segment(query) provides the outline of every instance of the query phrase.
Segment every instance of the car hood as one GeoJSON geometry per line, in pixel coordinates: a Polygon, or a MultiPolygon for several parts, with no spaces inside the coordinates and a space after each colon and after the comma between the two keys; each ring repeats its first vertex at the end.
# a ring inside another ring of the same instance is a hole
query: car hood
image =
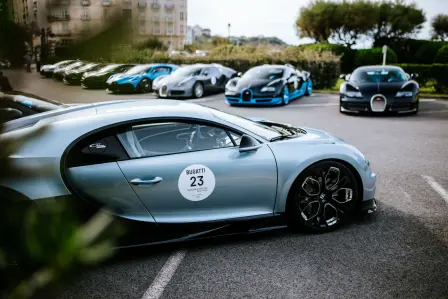
{"type": "Polygon", "coordinates": [[[118,74],[113,75],[108,79],[108,83],[112,82],[119,81],[123,80],[124,81],[132,79],[141,77],[143,75],[139,74],[133,75],[128,75],[124,73],[120,73],[118,74]]]}
{"type": "Polygon", "coordinates": [[[350,82],[349,85],[351,85],[356,88],[358,88],[360,92],[364,95],[371,95],[378,94],[391,95],[389,94],[395,95],[401,88],[405,82],[389,82],[367,83],[360,83],[350,82]]]}
{"type": "MultiPolygon", "coordinates": [[[[301,126],[296,126],[290,125],[290,126],[306,131],[306,134],[297,138],[285,139],[279,142],[289,142],[296,143],[294,142],[313,144],[327,144],[344,143],[346,142],[342,139],[325,131],[307,127],[301,126]]],[[[263,122],[277,123],[279,122],[276,122],[260,118],[248,118],[254,121],[263,124],[263,122]]],[[[287,123],[283,125],[288,125],[287,123]]]]}
{"type": "Polygon", "coordinates": [[[274,80],[264,79],[242,78],[236,81],[236,89],[240,90],[252,88],[262,88],[266,86],[272,82],[274,80]]]}
{"type": "Polygon", "coordinates": [[[170,85],[179,83],[184,81],[185,82],[190,80],[194,78],[194,76],[167,76],[158,81],[159,86],[160,85],[170,85]]]}

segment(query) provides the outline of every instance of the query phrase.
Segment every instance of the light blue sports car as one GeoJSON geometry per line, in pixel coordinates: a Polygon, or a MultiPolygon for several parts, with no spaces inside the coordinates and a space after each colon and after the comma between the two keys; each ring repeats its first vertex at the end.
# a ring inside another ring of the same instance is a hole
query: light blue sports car
{"type": "Polygon", "coordinates": [[[0,180],[0,202],[5,206],[10,194],[35,204],[46,198],[73,201],[73,207],[80,206],[82,210],[101,209],[128,223],[133,238],[127,238],[120,243],[122,247],[203,238],[220,235],[254,232],[283,227],[304,228],[312,232],[329,232],[356,214],[376,211],[376,174],[372,171],[369,161],[359,150],[340,139],[324,131],[263,120],[252,120],[196,104],[170,100],[128,100],[75,106],[18,119],[6,123],[3,138],[21,136],[45,123],[48,127],[38,138],[23,140],[23,146],[10,157],[12,163],[21,170],[33,174],[25,180],[5,179],[0,180]]]}
{"type": "Polygon", "coordinates": [[[259,106],[274,105],[286,105],[292,101],[304,95],[308,96],[312,94],[313,86],[310,72],[296,70],[292,65],[286,65],[264,65],[255,67],[249,70],[241,77],[234,78],[227,83],[225,93],[227,103],[231,105],[255,105],[259,106]]]}
{"type": "Polygon", "coordinates": [[[112,75],[107,81],[108,90],[114,93],[121,92],[133,92],[148,93],[152,91],[152,81],[160,76],[168,75],[179,68],[177,65],[169,64],[145,64],[143,65],[138,65],[132,68],[125,73],[117,74],[112,75]]]}

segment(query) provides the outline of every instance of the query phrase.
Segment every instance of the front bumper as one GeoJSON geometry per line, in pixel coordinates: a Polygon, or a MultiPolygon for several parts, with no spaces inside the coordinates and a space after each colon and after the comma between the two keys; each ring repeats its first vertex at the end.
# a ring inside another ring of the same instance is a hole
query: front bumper
{"type": "Polygon", "coordinates": [[[160,88],[153,91],[161,98],[188,98],[193,96],[192,90],[173,89],[166,86],[164,86],[160,88]]]}
{"type": "Polygon", "coordinates": [[[130,83],[126,83],[120,84],[116,82],[112,82],[107,84],[107,89],[112,92],[136,92],[136,88],[130,83]]]}
{"type": "Polygon", "coordinates": [[[41,75],[48,78],[53,76],[54,70],[45,70],[41,69],[40,72],[41,75]]]}
{"type": "MultiPolygon", "coordinates": [[[[375,111],[375,113],[380,113],[395,112],[402,113],[413,112],[417,111],[419,103],[418,95],[417,97],[407,98],[383,97],[386,99],[384,111],[375,111]]],[[[341,96],[340,100],[341,112],[350,112],[354,113],[369,112],[367,113],[374,112],[372,109],[371,99],[366,97],[362,98],[349,98],[341,96]]]]}
{"type": "Polygon", "coordinates": [[[260,106],[279,105],[282,103],[283,99],[282,95],[279,94],[278,91],[274,92],[267,92],[265,93],[255,92],[251,89],[247,89],[240,92],[233,92],[229,90],[225,92],[225,97],[228,104],[233,105],[249,105],[260,106]]]}
{"type": "Polygon", "coordinates": [[[66,84],[75,85],[79,85],[81,82],[81,78],[79,77],[64,76],[63,78],[63,82],[66,84]]]}
{"type": "Polygon", "coordinates": [[[376,212],[377,210],[377,206],[376,199],[374,198],[370,198],[372,199],[366,200],[361,202],[360,209],[362,213],[368,214],[372,214],[376,212]]]}
{"type": "Polygon", "coordinates": [[[53,73],[53,78],[59,81],[62,81],[64,77],[64,73],[60,72],[57,72],[53,73]]]}

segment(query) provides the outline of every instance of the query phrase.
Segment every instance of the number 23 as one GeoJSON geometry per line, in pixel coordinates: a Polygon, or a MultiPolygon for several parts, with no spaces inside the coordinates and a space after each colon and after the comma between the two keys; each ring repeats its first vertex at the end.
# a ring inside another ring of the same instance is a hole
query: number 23
{"type": "Polygon", "coordinates": [[[202,186],[204,184],[203,180],[203,176],[196,176],[198,177],[193,176],[189,179],[192,181],[191,186],[191,187],[202,186]]]}

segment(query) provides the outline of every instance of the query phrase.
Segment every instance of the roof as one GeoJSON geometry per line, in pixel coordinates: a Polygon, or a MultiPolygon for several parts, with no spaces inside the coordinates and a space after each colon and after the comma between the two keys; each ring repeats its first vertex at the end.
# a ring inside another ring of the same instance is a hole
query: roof
{"type": "Polygon", "coordinates": [[[376,69],[381,68],[385,69],[384,68],[392,69],[403,70],[400,67],[391,65],[371,65],[367,66],[363,66],[356,68],[359,69],[376,69]]]}

